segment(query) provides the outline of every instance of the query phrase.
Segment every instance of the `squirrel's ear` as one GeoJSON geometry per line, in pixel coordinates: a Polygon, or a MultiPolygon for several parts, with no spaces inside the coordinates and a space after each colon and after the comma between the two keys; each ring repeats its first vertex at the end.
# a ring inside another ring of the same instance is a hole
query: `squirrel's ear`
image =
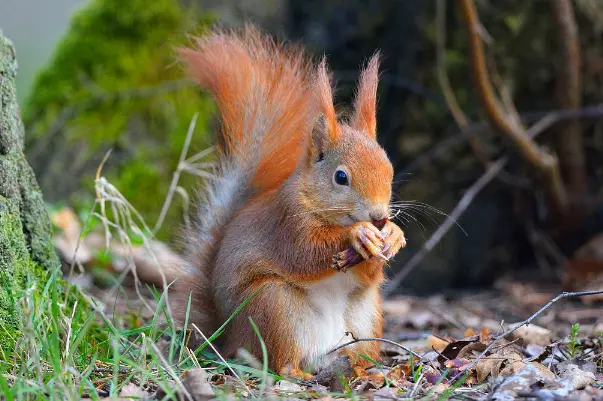
{"type": "Polygon", "coordinates": [[[320,115],[315,124],[312,130],[311,141],[311,145],[309,151],[309,157],[312,162],[317,162],[322,160],[324,156],[324,150],[330,141],[330,137],[328,133],[327,128],[326,119],[324,115],[320,115]]]}
{"type": "Polygon", "coordinates": [[[336,141],[340,134],[339,127],[334,109],[332,92],[330,78],[326,65],[326,61],[324,57],[316,70],[315,87],[315,94],[320,114],[312,129],[311,144],[309,151],[309,158],[314,162],[322,160],[324,150],[332,143],[336,141]]]}
{"type": "Polygon", "coordinates": [[[333,99],[330,75],[327,69],[325,57],[318,66],[316,81],[316,89],[315,87],[319,108],[322,115],[320,123],[322,126],[322,130],[328,137],[328,142],[336,140],[339,135],[339,128],[333,103],[333,99]]]}
{"type": "Polygon", "coordinates": [[[357,89],[354,105],[354,112],[351,123],[353,127],[368,134],[372,138],[376,138],[376,108],[380,53],[376,52],[371,58],[361,73],[357,89]]]}

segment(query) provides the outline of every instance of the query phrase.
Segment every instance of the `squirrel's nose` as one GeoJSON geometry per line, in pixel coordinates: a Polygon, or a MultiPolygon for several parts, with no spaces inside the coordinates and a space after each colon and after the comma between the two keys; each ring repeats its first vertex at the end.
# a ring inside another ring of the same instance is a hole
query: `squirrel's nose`
{"type": "Polygon", "coordinates": [[[380,206],[372,209],[369,213],[369,215],[372,221],[378,221],[382,220],[387,217],[387,211],[386,207],[382,207],[380,206]]]}

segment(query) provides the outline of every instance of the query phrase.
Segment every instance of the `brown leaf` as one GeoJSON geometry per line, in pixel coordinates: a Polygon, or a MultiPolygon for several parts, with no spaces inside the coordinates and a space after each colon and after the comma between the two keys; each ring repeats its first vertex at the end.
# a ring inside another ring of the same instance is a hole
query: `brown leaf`
{"type": "Polygon", "coordinates": [[[440,338],[433,335],[428,335],[427,340],[429,347],[433,349],[440,350],[444,349],[450,342],[440,338]]]}
{"type": "Polygon", "coordinates": [[[214,396],[214,392],[213,388],[209,382],[209,378],[205,370],[198,368],[197,368],[186,371],[183,375],[181,379],[183,385],[195,401],[207,399],[214,396]]]}
{"type": "Polygon", "coordinates": [[[479,340],[478,336],[474,336],[462,340],[458,340],[450,343],[442,350],[441,354],[438,358],[439,363],[442,364],[447,360],[452,359],[457,359],[458,354],[462,349],[468,345],[476,342],[479,340]]]}
{"type": "Polygon", "coordinates": [[[460,350],[456,358],[459,359],[475,359],[475,357],[486,349],[486,345],[480,342],[475,342],[467,345],[460,350]]]}
{"type": "Polygon", "coordinates": [[[505,360],[497,355],[493,357],[484,357],[478,361],[475,367],[477,378],[478,383],[482,383],[489,376],[496,377],[499,373],[502,365],[505,360]]]}
{"type": "Polygon", "coordinates": [[[400,364],[398,365],[397,365],[393,368],[387,373],[387,378],[392,381],[398,381],[406,377],[410,374],[411,369],[410,364],[400,364]]]}
{"type": "MultiPolygon", "coordinates": [[[[509,335],[509,340],[516,340],[520,339],[524,345],[531,344],[545,346],[550,344],[552,340],[552,335],[551,331],[545,328],[538,326],[534,324],[529,324],[531,325],[525,326],[525,325],[519,328],[509,335]]],[[[515,327],[518,323],[514,324],[511,324],[510,327],[515,327]]]]}
{"type": "Polygon", "coordinates": [[[585,387],[594,383],[596,378],[592,372],[587,372],[581,369],[575,364],[564,364],[560,363],[557,368],[559,369],[559,375],[561,378],[570,380],[572,388],[576,390],[584,389],[585,387]]]}
{"type": "Polygon", "coordinates": [[[369,383],[373,385],[376,388],[380,388],[384,386],[385,384],[385,376],[381,373],[373,373],[369,375],[368,379],[369,383]]]}
{"type": "Polygon", "coordinates": [[[524,393],[531,392],[532,386],[546,380],[542,375],[538,368],[530,364],[524,366],[524,368],[515,374],[505,377],[494,389],[493,393],[489,395],[489,399],[495,400],[508,401],[519,399],[519,394],[524,393]]]}
{"type": "Polygon", "coordinates": [[[105,401],[114,400],[119,401],[142,400],[150,400],[149,394],[148,394],[143,391],[136,385],[132,383],[129,383],[122,387],[117,399],[113,397],[104,397],[100,398],[101,401],[105,401]]]}

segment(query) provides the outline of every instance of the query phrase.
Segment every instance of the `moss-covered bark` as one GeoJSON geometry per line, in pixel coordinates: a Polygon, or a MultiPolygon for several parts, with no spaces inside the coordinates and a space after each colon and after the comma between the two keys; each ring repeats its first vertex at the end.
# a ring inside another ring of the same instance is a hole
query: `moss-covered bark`
{"type": "Polygon", "coordinates": [[[15,78],[17,71],[17,64],[15,50],[12,42],[5,37],[0,29],[0,349],[8,349],[13,341],[9,339],[10,331],[16,328],[16,313],[15,304],[23,290],[28,275],[41,268],[49,269],[57,266],[59,262],[52,245],[50,222],[34,175],[23,154],[24,131],[16,96],[15,78]]]}

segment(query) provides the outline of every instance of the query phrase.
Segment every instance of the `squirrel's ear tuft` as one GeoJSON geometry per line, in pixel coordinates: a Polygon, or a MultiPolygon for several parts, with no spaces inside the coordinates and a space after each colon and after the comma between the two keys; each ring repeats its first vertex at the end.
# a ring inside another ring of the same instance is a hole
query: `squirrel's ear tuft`
{"type": "Polygon", "coordinates": [[[315,124],[313,128],[311,137],[310,156],[310,161],[315,162],[322,161],[324,154],[325,147],[327,146],[330,141],[330,137],[328,132],[327,127],[326,119],[324,115],[320,115],[315,124]]]}
{"type": "Polygon", "coordinates": [[[339,135],[339,128],[333,103],[333,99],[330,75],[327,69],[325,57],[318,66],[316,78],[316,87],[315,89],[319,107],[319,109],[322,115],[322,121],[318,122],[324,126],[317,128],[322,128],[323,132],[328,135],[327,141],[333,141],[337,139],[339,135]]]}
{"type": "Polygon", "coordinates": [[[366,133],[372,138],[376,138],[376,113],[377,93],[380,55],[378,51],[371,58],[361,73],[357,89],[354,105],[354,111],[351,126],[366,133]]]}

